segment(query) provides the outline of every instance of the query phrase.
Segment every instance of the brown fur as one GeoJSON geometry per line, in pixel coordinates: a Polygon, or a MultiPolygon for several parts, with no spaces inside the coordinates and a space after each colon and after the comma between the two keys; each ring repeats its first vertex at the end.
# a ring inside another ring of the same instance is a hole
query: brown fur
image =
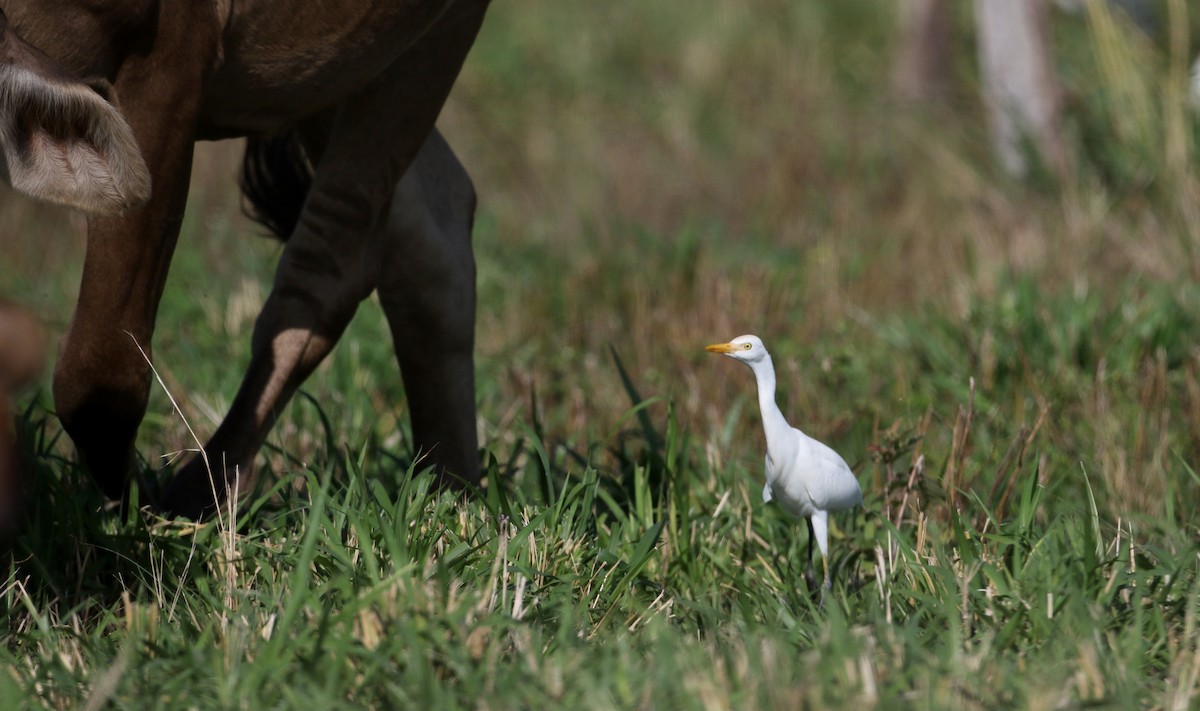
{"type": "MultiPolygon", "coordinates": [[[[92,139],[88,162],[48,148],[30,163],[45,177],[17,186],[62,202],[120,214],[91,216],[79,304],[60,349],[54,384],[56,408],[89,469],[109,496],[121,496],[129,477],[132,446],[146,406],[150,373],[136,345],[149,349],[156,313],[186,199],[192,143],[207,138],[298,130],[315,171],[254,334],[251,365],[230,413],[206,449],[217,470],[211,473],[196,459],[177,474],[162,503],[167,512],[196,516],[212,510],[239,469],[243,483],[253,471],[253,458],[280,409],[336,342],[362,299],[378,287],[389,319],[409,397],[416,443],[450,482],[478,483],[473,386],[474,267],[468,242],[475,197],[469,179],[432,126],[479,28],[488,0],[415,0],[384,2],[269,0],[170,2],[163,0],[0,0],[9,22],[0,38],[12,66],[26,77],[38,56],[25,49],[31,43],[59,66],[38,74],[33,99],[60,95],[67,71],[75,77],[69,91],[86,97],[83,114],[65,121],[71,127],[99,126],[109,142],[92,139]],[[136,208],[137,180],[120,179],[118,166],[135,166],[141,160],[154,187],[146,206],[136,208]],[[126,155],[118,125],[98,119],[115,107],[133,134],[138,155],[126,155]],[[108,180],[121,200],[71,197],[73,191],[108,180]],[[99,88],[109,101],[100,107],[87,87],[99,88]]],[[[45,141],[0,144],[10,167],[26,147],[45,148],[45,141]]]]}

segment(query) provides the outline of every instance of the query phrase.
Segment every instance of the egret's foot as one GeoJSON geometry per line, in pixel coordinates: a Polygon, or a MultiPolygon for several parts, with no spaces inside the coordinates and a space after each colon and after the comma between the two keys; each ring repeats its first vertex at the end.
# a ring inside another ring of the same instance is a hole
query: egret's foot
{"type": "Polygon", "coordinates": [[[819,609],[823,609],[827,592],[831,590],[831,580],[827,577],[820,588],[819,595],[819,609]]]}

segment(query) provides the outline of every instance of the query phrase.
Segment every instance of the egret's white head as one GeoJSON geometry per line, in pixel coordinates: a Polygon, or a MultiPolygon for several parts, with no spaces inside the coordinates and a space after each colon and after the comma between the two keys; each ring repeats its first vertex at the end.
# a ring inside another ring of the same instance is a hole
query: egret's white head
{"type": "Polygon", "coordinates": [[[768,354],[763,343],[756,335],[742,335],[727,343],[717,344],[706,346],[706,351],[720,353],[749,364],[754,364],[767,358],[768,354]]]}

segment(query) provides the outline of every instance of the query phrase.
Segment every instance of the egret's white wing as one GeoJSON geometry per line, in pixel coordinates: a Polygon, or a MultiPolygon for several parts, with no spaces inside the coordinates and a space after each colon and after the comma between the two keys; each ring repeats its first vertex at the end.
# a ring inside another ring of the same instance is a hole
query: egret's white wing
{"type": "Polygon", "coordinates": [[[772,501],[772,492],[770,483],[769,481],[764,484],[763,493],[763,500],[766,504],[772,501]]]}
{"type": "Polygon", "coordinates": [[[849,509],[862,503],[862,496],[859,484],[853,472],[841,456],[822,442],[805,436],[809,443],[808,451],[814,462],[814,471],[808,488],[816,508],[820,510],[835,511],[849,509]]]}

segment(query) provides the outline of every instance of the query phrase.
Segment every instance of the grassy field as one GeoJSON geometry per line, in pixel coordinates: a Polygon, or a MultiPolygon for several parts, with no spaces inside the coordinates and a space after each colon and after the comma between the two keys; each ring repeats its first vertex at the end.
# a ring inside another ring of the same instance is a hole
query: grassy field
{"type": "MultiPolygon", "coordinates": [[[[248,708],[1194,708],[1200,705],[1200,184],[1197,118],[1183,101],[1187,53],[1164,37],[1142,39],[1101,12],[1055,18],[1073,154],[1068,178],[1013,183],[991,164],[970,45],[968,8],[960,10],[954,94],[941,106],[903,105],[888,91],[895,39],[889,0],[693,0],[689,3],[507,1],[496,4],[440,124],[479,186],[478,425],[488,467],[488,497],[463,503],[430,494],[411,462],[404,395],[378,304],[365,303],[341,345],[279,422],[260,461],[279,482],[271,496],[202,526],[106,511],[53,416],[48,385],[21,400],[25,447],[37,476],[30,527],[11,552],[0,585],[0,708],[248,708]],[[763,445],[750,372],[702,349],[745,332],[759,333],[775,355],[785,415],[845,455],[863,484],[865,507],[836,517],[830,555],[836,583],[823,610],[804,586],[806,529],[761,499],[763,445]]],[[[138,444],[147,469],[164,477],[177,459],[213,430],[234,394],[279,247],[240,215],[232,177],[238,146],[218,143],[200,150],[184,232],[159,320],[154,361],[183,418],[158,386],[138,444]]],[[[59,332],[70,318],[83,254],[79,218],[0,195],[2,294],[26,303],[59,332]]],[[[1200,30],[1181,0],[1168,1],[1172,26],[1200,30]]]]}

